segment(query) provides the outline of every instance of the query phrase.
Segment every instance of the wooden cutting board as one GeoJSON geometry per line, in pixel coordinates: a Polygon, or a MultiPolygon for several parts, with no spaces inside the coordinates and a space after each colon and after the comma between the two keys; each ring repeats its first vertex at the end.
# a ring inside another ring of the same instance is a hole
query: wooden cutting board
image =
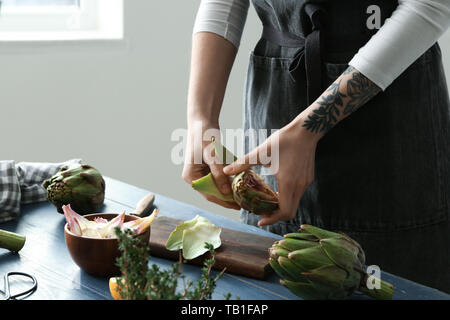
{"type": "MultiPolygon", "coordinates": [[[[221,270],[226,267],[226,273],[232,273],[254,278],[259,279],[264,279],[273,271],[267,261],[269,257],[268,250],[277,239],[259,236],[252,234],[238,231],[230,229],[222,228],[221,235],[222,245],[216,251],[216,262],[213,269],[221,270]]],[[[163,216],[158,218],[151,224],[150,247],[150,254],[154,256],[174,260],[178,260],[180,254],[176,251],[170,251],[166,249],[165,245],[170,234],[177,226],[184,221],[163,216]]],[[[188,262],[199,265],[203,264],[204,259],[208,257],[209,253],[188,262]]]]}

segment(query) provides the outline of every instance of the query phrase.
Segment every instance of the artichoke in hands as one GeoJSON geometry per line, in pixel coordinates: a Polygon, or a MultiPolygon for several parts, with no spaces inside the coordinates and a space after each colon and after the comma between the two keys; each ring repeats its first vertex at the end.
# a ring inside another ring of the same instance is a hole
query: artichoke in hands
{"type": "MultiPolygon", "coordinates": [[[[278,194],[271,189],[271,188],[255,171],[248,169],[234,176],[229,177],[232,187],[232,194],[225,195],[220,192],[215,183],[211,173],[203,177],[192,182],[192,187],[199,192],[213,196],[221,200],[236,203],[244,209],[255,214],[271,213],[278,209],[278,194]]],[[[237,159],[234,155],[218,142],[216,142],[213,137],[212,143],[214,144],[215,155],[223,164],[227,164],[237,159]]]]}
{"type": "Polygon", "coordinates": [[[344,234],[331,232],[308,225],[302,225],[298,233],[287,233],[282,240],[276,241],[269,251],[270,256],[269,263],[276,273],[283,278],[280,282],[296,295],[305,299],[345,299],[357,290],[376,299],[391,299],[394,291],[393,286],[389,283],[379,279],[380,287],[376,289],[368,289],[367,284],[368,275],[364,269],[365,257],[364,251],[358,243],[344,234]]]}
{"type": "Polygon", "coordinates": [[[262,178],[257,173],[250,169],[249,169],[235,176],[232,182],[233,197],[236,203],[237,203],[244,209],[257,214],[270,213],[278,209],[278,196],[262,178]]]}
{"type": "Polygon", "coordinates": [[[99,171],[89,165],[83,164],[73,164],[64,166],[53,176],[49,179],[45,180],[42,185],[47,190],[47,199],[56,206],[58,212],[63,214],[62,206],[70,204],[72,208],[80,214],[94,213],[101,207],[104,201],[105,191],[105,182],[99,171]]]}

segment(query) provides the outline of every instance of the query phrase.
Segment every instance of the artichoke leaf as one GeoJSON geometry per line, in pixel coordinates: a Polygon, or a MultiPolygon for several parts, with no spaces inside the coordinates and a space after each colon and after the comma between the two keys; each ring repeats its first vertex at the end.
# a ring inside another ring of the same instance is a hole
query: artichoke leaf
{"type": "Polygon", "coordinates": [[[278,247],[273,247],[269,248],[269,256],[274,257],[282,256],[287,258],[290,252],[291,251],[286,250],[283,248],[276,246],[278,247]]]}
{"type": "Polygon", "coordinates": [[[192,220],[186,221],[178,226],[176,228],[170,235],[166,243],[166,248],[171,251],[174,251],[182,249],[183,237],[183,231],[192,227],[202,218],[198,215],[196,215],[192,220]]]}
{"type": "Polygon", "coordinates": [[[215,156],[219,163],[224,165],[228,165],[232,163],[237,160],[237,157],[230,151],[225,147],[218,141],[213,137],[212,140],[215,152],[215,156]]]}
{"type": "MultiPolygon", "coordinates": [[[[235,202],[232,194],[222,194],[215,183],[214,179],[211,173],[191,182],[193,189],[201,193],[213,196],[223,201],[231,202],[235,202]]],[[[216,160],[221,164],[227,165],[237,160],[237,157],[231,152],[227,149],[219,142],[218,143],[213,136],[212,141],[216,160]]],[[[232,183],[234,176],[229,176],[230,183],[232,183]]]]}
{"type": "Polygon", "coordinates": [[[353,270],[357,261],[360,268],[360,262],[358,258],[358,251],[355,251],[355,246],[351,247],[348,242],[342,239],[330,238],[328,239],[322,239],[320,242],[322,247],[324,251],[333,262],[337,265],[347,270],[353,270]]]}
{"type": "Polygon", "coordinates": [[[293,277],[286,271],[280,266],[276,259],[270,258],[269,261],[269,263],[273,270],[281,277],[288,280],[295,281],[297,280],[293,277]]]}
{"type": "MultiPolygon", "coordinates": [[[[209,173],[209,174],[203,177],[196,180],[192,181],[191,186],[192,184],[193,189],[201,193],[213,196],[223,201],[232,202],[234,202],[233,196],[232,194],[228,194],[226,195],[221,193],[217,187],[215,183],[214,179],[211,173],[209,173]]],[[[230,178],[230,182],[232,181],[232,177],[228,177],[230,178]]]]}
{"type": "Polygon", "coordinates": [[[307,233],[289,233],[284,235],[284,238],[291,238],[303,240],[312,241],[320,241],[314,235],[307,233]]]}
{"type": "Polygon", "coordinates": [[[340,237],[341,235],[337,233],[329,231],[310,225],[305,224],[300,226],[300,232],[305,232],[311,234],[317,238],[320,239],[325,239],[329,238],[340,237]]]}
{"type": "Polygon", "coordinates": [[[333,265],[325,265],[318,268],[312,270],[308,272],[301,273],[312,282],[318,282],[322,283],[331,287],[338,288],[342,286],[347,276],[347,272],[337,266],[333,265]]]}
{"type": "Polygon", "coordinates": [[[296,281],[300,281],[307,282],[306,278],[302,275],[302,269],[291,261],[290,259],[280,256],[277,261],[280,267],[287,273],[296,281]]]}
{"type": "Polygon", "coordinates": [[[307,248],[294,251],[290,252],[288,257],[297,265],[304,270],[311,270],[319,267],[323,265],[328,265],[334,263],[327,255],[321,247],[310,247],[312,248],[307,248]]]}
{"type": "Polygon", "coordinates": [[[290,251],[294,251],[309,248],[318,246],[320,244],[317,242],[309,241],[297,239],[290,238],[286,238],[284,239],[279,241],[278,245],[283,248],[290,251]]]}
{"type": "Polygon", "coordinates": [[[205,243],[210,243],[214,249],[218,248],[221,244],[220,236],[221,228],[215,226],[209,222],[198,222],[192,227],[184,230],[183,235],[183,241],[182,245],[183,257],[188,260],[191,260],[204,254],[209,250],[205,247],[205,243]]]}
{"type": "Polygon", "coordinates": [[[182,250],[184,258],[188,260],[194,259],[208,251],[205,247],[205,243],[210,243],[216,250],[221,244],[220,235],[221,229],[213,224],[207,219],[198,215],[196,217],[179,225],[171,234],[166,243],[166,248],[171,251],[182,250]]]}

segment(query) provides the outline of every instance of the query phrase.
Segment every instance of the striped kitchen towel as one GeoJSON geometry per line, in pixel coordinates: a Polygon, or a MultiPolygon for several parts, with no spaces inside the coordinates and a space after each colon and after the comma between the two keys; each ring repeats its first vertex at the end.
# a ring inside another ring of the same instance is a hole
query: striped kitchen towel
{"type": "Polygon", "coordinates": [[[49,178],[53,175],[64,165],[75,163],[81,163],[81,159],[74,159],[61,163],[44,163],[22,162],[17,163],[11,160],[0,160],[0,223],[12,220],[18,217],[20,213],[20,205],[25,204],[44,201],[46,200],[46,191],[41,185],[43,181],[49,178]]]}

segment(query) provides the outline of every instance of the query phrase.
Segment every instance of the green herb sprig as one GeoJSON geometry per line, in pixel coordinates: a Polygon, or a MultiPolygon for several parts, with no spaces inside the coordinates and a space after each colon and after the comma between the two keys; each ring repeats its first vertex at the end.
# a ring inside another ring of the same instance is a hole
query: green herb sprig
{"type": "MultiPolygon", "coordinates": [[[[117,264],[120,268],[122,275],[118,280],[118,288],[122,299],[129,300],[207,300],[211,298],[217,283],[225,271],[224,268],[215,278],[210,275],[215,262],[215,252],[213,247],[210,243],[205,243],[205,248],[209,249],[210,258],[205,259],[202,269],[202,276],[194,283],[191,281],[186,281],[183,269],[183,259],[180,250],[180,257],[178,262],[173,264],[170,268],[165,270],[154,264],[149,267],[148,263],[150,256],[147,243],[140,237],[133,237],[130,230],[121,230],[116,227],[115,232],[118,239],[121,255],[117,260],[117,264]],[[183,283],[183,290],[177,290],[180,279],[183,283]]],[[[231,294],[227,293],[224,297],[227,300],[231,298],[231,294]]]]}

